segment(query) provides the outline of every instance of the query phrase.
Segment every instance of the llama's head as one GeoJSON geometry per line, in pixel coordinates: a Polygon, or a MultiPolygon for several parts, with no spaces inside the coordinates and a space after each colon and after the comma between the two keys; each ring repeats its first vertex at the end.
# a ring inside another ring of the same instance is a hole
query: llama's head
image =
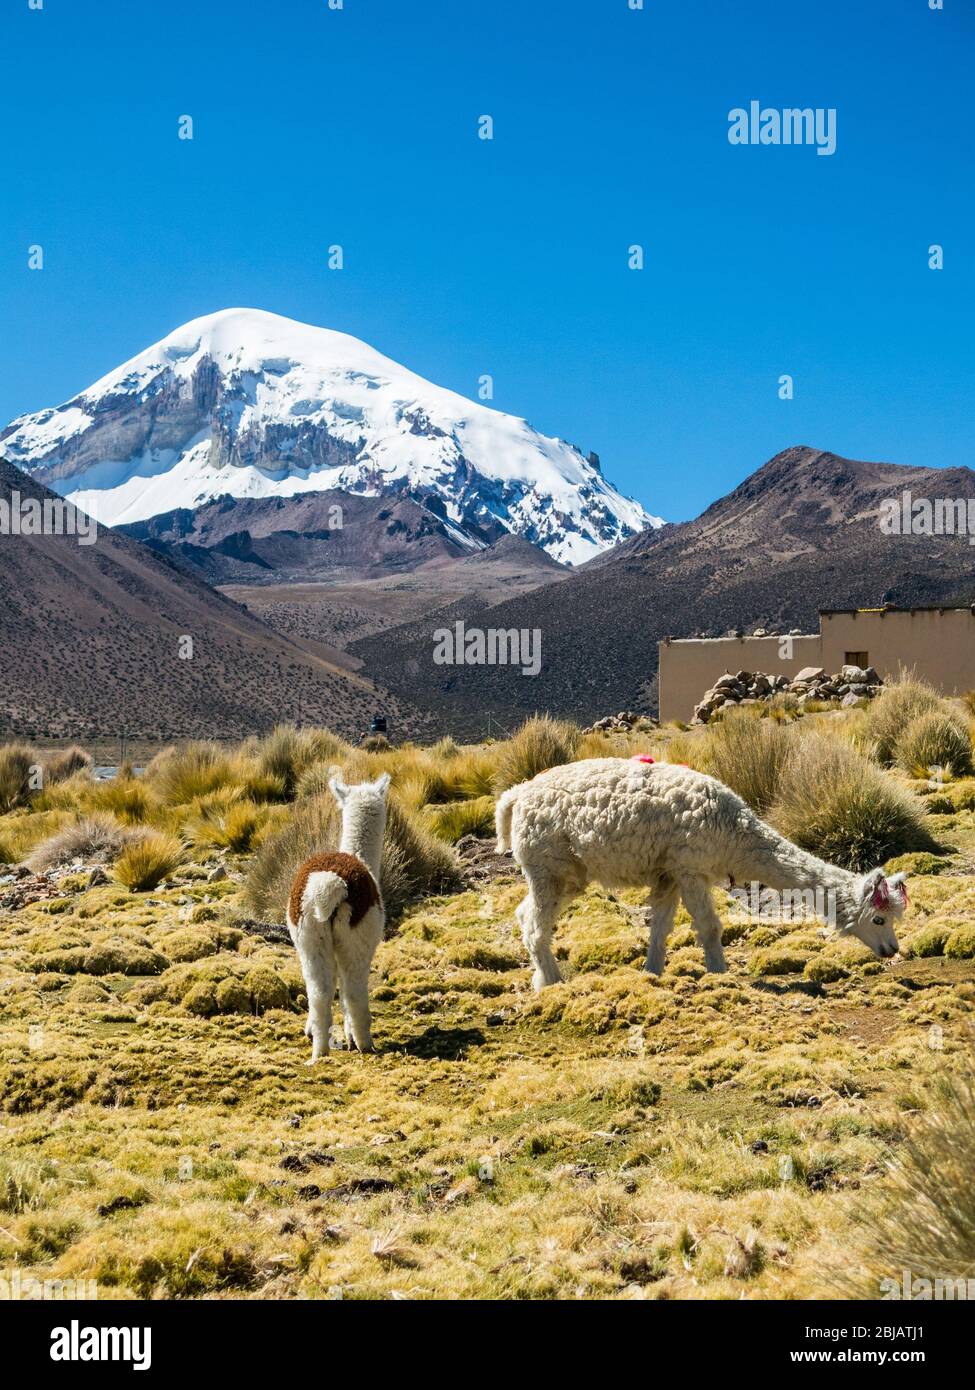
{"type": "Polygon", "coordinates": [[[342,840],[344,848],[371,863],[381,849],[385,829],[390,775],[385,772],[374,782],[346,785],[338,774],[331,776],[328,785],[342,812],[342,840]]]}
{"type": "Polygon", "coordinates": [[[358,811],[375,813],[380,812],[384,821],[388,794],[391,778],[389,772],[384,772],[376,781],[350,785],[345,784],[337,773],[329,778],[328,786],[345,815],[358,811]]]}
{"type": "Polygon", "coordinates": [[[904,873],[897,873],[887,878],[882,869],[878,868],[859,878],[854,879],[852,899],[847,920],[839,924],[841,933],[856,936],[880,958],[889,958],[896,954],[899,949],[895,925],[903,915],[908,899],[904,873]]]}

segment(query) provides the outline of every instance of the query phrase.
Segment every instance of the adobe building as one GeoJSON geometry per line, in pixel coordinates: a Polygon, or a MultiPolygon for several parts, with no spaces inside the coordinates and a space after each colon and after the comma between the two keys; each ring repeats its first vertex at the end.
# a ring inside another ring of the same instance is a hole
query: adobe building
{"type": "Polygon", "coordinates": [[[658,643],[659,667],[659,717],[662,722],[674,720],[689,722],[696,704],[722,674],[741,670],[793,677],[806,666],[822,667],[829,673],[838,672],[843,665],[873,666],[885,680],[895,677],[902,667],[910,669],[948,696],[975,689],[975,606],[962,608],[881,608],[820,611],[819,634],[729,637],[716,639],[666,639],[658,643]]]}

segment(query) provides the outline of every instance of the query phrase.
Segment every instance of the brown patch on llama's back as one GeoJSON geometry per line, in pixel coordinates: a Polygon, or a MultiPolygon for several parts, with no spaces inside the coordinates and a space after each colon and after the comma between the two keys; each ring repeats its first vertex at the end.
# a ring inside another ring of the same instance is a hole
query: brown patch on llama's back
{"type": "Polygon", "coordinates": [[[351,910],[350,926],[355,927],[372,907],[380,903],[379,889],[366,864],[355,856],[338,851],[327,851],[312,856],[301,865],[294,879],[289,900],[289,918],[296,927],[300,920],[303,900],[309,877],[314,873],[331,872],[342,878],[346,885],[346,898],[351,910]]]}

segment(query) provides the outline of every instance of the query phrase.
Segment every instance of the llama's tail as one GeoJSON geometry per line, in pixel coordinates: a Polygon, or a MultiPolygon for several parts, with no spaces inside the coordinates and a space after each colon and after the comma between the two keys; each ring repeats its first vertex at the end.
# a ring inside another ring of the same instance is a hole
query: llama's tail
{"type": "Polygon", "coordinates": [[[325,925],[330,924],[337,910],[348,898],[348,885],[340,875],[330,871],[324,871],[315,875],[314,891],[307,897],[302,917],[303,922],[315,921],[325,925]]]}
{"type": "Polygon", "coordinates": [[[511,851],[511,821],[519,787],[514,787],[504,792],[497,802],[495,820],[498,853],[506,853],[511,851]]]}

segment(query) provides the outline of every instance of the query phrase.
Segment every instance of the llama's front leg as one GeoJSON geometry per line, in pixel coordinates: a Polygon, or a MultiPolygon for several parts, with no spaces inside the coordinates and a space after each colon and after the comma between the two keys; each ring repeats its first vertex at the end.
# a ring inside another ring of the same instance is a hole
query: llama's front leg
{"type": "Polygon", "coordinates": [[[698,940],[703,949],[706,969],[711,972],[722,973],[727,969],[721,941],[722,923],[714,906],[710,886],[706,880],[696,878],[680,882],[680,894],[691,916],[698,940]]]}
{"type": "Polygon", "coordinates": [[[526,875],[529,885],[529,894],[515,911],[520,924],[523,940],[534,968],[532,984],[536,992],[546,986],[560,982],[562,977],[551,947],[552,932],[566,894],[564,887],[560,882],[549,877],[530,876],[526,875]]]}
{"type": "Polygon", "coordinates": [[[649,921],[650,933],[645,968],[648,973],[661,975],[665,969],[667,940],[673,927],[679,896],[676,884],[670,881],[665,881],[657,886],[652,892],[649,911],[649,921]]]}

